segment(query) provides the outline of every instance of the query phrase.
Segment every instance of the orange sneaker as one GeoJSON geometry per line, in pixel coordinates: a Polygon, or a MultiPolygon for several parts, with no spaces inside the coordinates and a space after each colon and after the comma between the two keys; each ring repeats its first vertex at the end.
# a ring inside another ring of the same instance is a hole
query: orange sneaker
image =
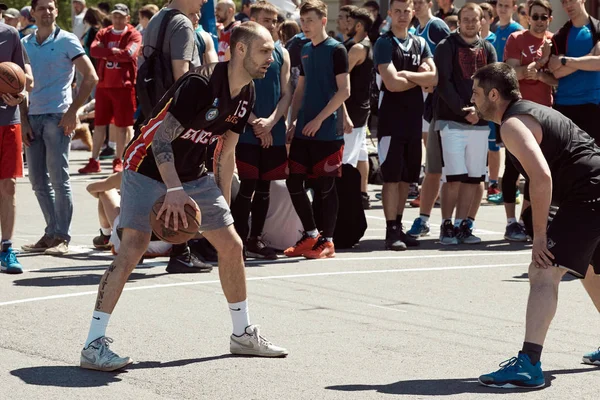
{"type": "Polygon", "coordinates": [[[320,236],[317,242],[311,250],[307,251],[303,254],[305,258],[310,259],[317,259],[330,258],[335,257],[335,250],[333,242],[328,241],[322,236],[320,236]]]}
{"type": "Polygon", "coordinates": [[[420,194],[419,196],[410,202],[410,206],[414,208],[419,208],[420,206],[420,194]]]}
{"type": "Polygon", "coordinates": [[[306,252],[311,250],[316,244],[318,240],[319,236],[315,238],[311,237],[305,232],[304,233],[300,240],[293,246],[288,248],[289,249],[284,250],[284,254],[289,257],[297,257],[302,256],[306,252]]]}

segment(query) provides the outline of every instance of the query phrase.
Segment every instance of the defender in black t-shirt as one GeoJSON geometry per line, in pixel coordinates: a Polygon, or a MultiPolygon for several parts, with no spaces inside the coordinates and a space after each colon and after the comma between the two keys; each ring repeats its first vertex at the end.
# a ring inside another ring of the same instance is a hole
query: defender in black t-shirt
{"type": "MultiPolygon", "coordinates": [[[[494,63],[479,69],[474,76],[472,100],[480,117],[501,125],[500,136],[518,170],[529,179],[531,207],[523,213],[533,239],[532,261],[528,271],[531,289],[527,308],[525,341],[521,352],[497,372],[481,376],[478,381],[485,386],[530,388],[544,386],[545,382],[539,361],[545,337],[556,310],[558,286],[562,278],[567,272],[583,280],[584,285],[596,307],[600,310],[600,281],[595,275],[600,275],[600,148],[595,145],[594,139],[563,115],[553,109],[521,99],[518,79],[512,67],[502,63],[494,63]],[[548,219],[551,203],[560,207],[550,223],[548,219]]],[[[600,361],[598,351],[584,355],[583,362],[590,364],[600,361]]]]}
{"type": "Polygon", "coordinates": [[[247,22],[234,30],[231,39],[231,61],[202,67],[181,77],[163,98],[128,147],[121,189],[121,208],[119,228],[123,229],[121,250],[101,280],[89,335],[81,355],[81,368],[111,371],[125,367],[133,361],[128,357],[120,358],[107,347],[111,341],[105,337],[106,325],[127,280],[148,245],[152,231],[149,222],[151,208],[158,197],[167,194],[157,218],[165,213],[165,225],[173,218],[178,229],[178,218],[187,227],[184,206],[188,204],[201,210],[202,216],[200,230],[218,251],[223,291],[228,301],[233,323],[233,333],[230,338],[231,353],[268,357],[279,357],[287,355],[287,350],[273,345],[260,336],[257,327],[249,322],[242,248],[242,243],[234,228],[229,207],[235,147],[254,104],[254,88],[252,80],[264,77],[271,62],[274,45],[271,35],[266,29],[253,22],[247,22]],[[203,162],[207,146],[213,137],[219,139],[214,159],[214,178],[205,174],[203,162]]]}

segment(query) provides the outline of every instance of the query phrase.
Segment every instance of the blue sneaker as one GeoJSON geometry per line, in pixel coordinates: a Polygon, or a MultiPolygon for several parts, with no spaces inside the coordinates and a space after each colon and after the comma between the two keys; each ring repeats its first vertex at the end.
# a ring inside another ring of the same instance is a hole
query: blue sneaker
{"type": "Polygon", "coordinates": [[[417,217],[414,221],[410,230],[406,232],[407,235],[411,237],[416,238],[423,236],[428,236],[430,233],[430,227],[429,222],[427,222],[423,221],[420,217],[417,217]]]}
{"type": "Polygon", "coordinates": [[[23,269],[21,264],[17,261],[16,255],[12,248],[8,248],[7,251],[0,252],[0,270],[9,274],[19,274],[23,273],[23,269]]]}
{"type": "Polygon", "coordinates": [[[478,380],[481,385],[497,388],[512,389],[517,388],[522,389],[541,388],[545,386],[545,380],[539,360],[536,365],[532,365],[530,359],[526,354],[520,353],[518,357],[514,357],[501,363],[498,371],[485,375],[480,376],[478,380]]]}
{"type": "Polygon", "coordinates": [[[583,363],[593,365],[599,365],[600,367],[600,348],[596,349],[598,350],[585,354],[583,357],[583,363]]]}

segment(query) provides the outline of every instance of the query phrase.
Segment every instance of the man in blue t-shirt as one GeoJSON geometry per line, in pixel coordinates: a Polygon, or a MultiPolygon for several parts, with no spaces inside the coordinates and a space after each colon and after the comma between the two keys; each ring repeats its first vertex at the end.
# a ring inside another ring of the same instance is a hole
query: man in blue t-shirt
{"type": "MultiPolygon", "coordinates": [[[[285,250],[284,254],[289,257],[304,256],[308,258],[320,258],[333,257],[335,253],[333,238],[338,210],[338,199],[335,184],[335,178],[341,176],[342,157],[344,140],[337,130],[338,110],[350,96],[350,88],[347,51],[343,45],[336,40],[328,37],[325,28],[327,21],[327,5],[320,0],[305,0],[300,9],[302,30],[310,42],[305,44],[301,53],[300,75],[293,99],[290,125],[287,137],[291,143],[289,155],[290,176],[286,182],[292,201],[304,228],[303,236],[295,245],[285,250]],[[310,201],[305,190],[305,181],[309,178],[315,178],[316,195],[322,198],[322,236],[317,229],[310,201]]],[[[344,114],[344,132],[352,133],[352,124],[344,114]]]]}
{"type": "Polygon", "coordinates": [[[584,0],[576,0],[563,3],[563,8],[571,18],[553,37],[553,54],[548,64],[550,70],[558,80],[558,87],[554,100],[554,108],[569,118],[590,135],[600,144],[600,127],[597,123],[597,117],[600,112],[600,22],[586,13],[584,0]]]}

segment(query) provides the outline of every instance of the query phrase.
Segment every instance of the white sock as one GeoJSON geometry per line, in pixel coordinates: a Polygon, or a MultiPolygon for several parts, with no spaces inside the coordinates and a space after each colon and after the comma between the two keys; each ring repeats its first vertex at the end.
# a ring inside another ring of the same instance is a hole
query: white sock
{"type": "Polygon", "coordinates": [[[116,149],[116,142],[109,141],[108,144],[109,147],[113,149],[116,149]]]}
{"type": "Polygon", "coordinates": [[[333,243],[333,238],[331,237],[326,237],[326,241],[333,243]]]}
{"type": "Polygon", "coordinates": [[[310,231],[306,231],[306,232],[310,237],[314,238],[318,237],[319,233],[320,232],[316,229],[310,231]]]}
{"type": "Polygon", "coordinates": [[[427,222],[428,222],[430,217],[429,216],[421,215],[419,217],[422,221],[426,223],[427,222]]]}
{"type": "Polygon", "coordinates": [[[229,303],[229,308],[231,315],[233,326],[233,334],[236,336],[241,336],[245,333],[246,329],[250,324],[249,319],[248,303],[246,299],[245,301],[234,303],[229,303]]]}
{"type": "Polygon", "coordinates": [[[88,347],[90,343],[106,334],[106,329],[111,315],[109,314],[98,311],[94,311],[88,336],[84,348],[88,347]]]}
{"type": "Polygon", "coordinates": [[[100,229],[103,235],[106,236],[110,236],[112,232],[111,228],[103,228],[101,227],[100,229]]]}
{"type": "Polygon", "coordinates": [[[459,227],[461,223],[463,220],[464,219],[456,218],[455,219],[454,226],[457,227],[459,227]]]}
{"type": "Polygon", "coordinates": [[[517,222],[517,219],[515,218],[508,218],[507,221],[507,225],[511,225],[513,223],[517,222]]]}

